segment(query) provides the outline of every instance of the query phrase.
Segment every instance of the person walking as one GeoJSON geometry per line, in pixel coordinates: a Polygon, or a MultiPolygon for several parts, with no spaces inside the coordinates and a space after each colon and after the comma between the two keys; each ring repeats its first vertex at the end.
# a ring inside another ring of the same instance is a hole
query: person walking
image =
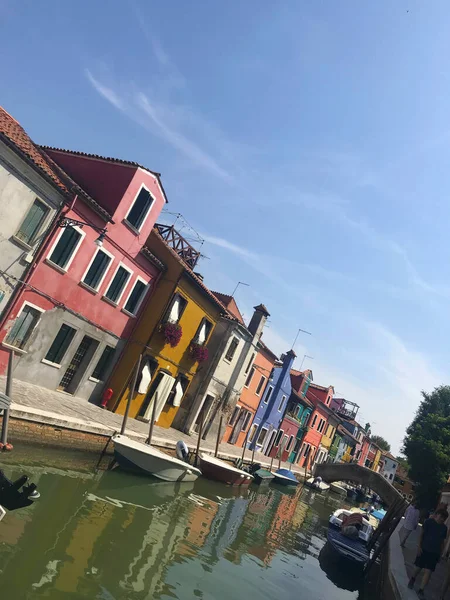
{"type": "Polygon", "coordinates": [[[424,571],[422,581],[418,593],[419,598],[424,598],[424,590],[441,557],[447,535],[447,526],[444,524],[448,517],[448,512],[444,509],[438,509],[433,515],[424,522],[419,542],[415,563],[415,569],[413,575],[409,580],[408,587],[413,590],[417,577],[423,568],[424,571]]]}
{"type": "Polygon", "coordinates": [[[405,513],[405,519],[402,527],[399,532],[400,542],[401,547],[405,548],[406,541],[413,531],[415,531],[417,527],[419,522],[420,512],[417,506],[416,501],[413,501],[408,507],[405,513]]]}

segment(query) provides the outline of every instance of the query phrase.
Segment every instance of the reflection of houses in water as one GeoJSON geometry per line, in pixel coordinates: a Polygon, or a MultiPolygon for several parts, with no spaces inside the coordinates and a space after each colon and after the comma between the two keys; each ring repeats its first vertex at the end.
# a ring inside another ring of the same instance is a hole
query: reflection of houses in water
{"type": "Polygon", "coordinates": [[[248,499],[240,498],[236,498],[232,500],[222,500],[212,523],[209,534],[203,547],[207,562],[211,564],[217,563],[219,559],[224,557],[236,563],[236,556],[230,552],[225,556],[225,551],[231,547],[233,542],[238,534],[240,527],[245,515],[248,504],[248,499]]]}
{"type": "Polygon", "coordinates": [[[212,524],[219,507],[218,503],[208,499],[191,497],[194,501],[193,506],[188,515],[187,521],[185,538],[178,544],[178,553],[182,555],[191,556],[198,554],[199,550],[203,547],[210,532],[212,524]]]}

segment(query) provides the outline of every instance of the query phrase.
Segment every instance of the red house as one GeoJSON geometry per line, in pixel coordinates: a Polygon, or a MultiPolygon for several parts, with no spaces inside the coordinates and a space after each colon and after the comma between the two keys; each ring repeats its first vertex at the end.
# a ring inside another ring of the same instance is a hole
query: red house
{"type": "Polygon", "coordinates": [[[141,305],[158,278],[162,264],[143,246],[167,200],[158,174],[133,162],[94,155],[45,147],[41,149],[54,162],[67,186],[75,192],[71,205],[64,208],[47,233],[47,238],[34,258],[34,265],[9,311],[4,327],[0,333],[0,373],[5,372],[10,348],[16,353],[14,376],[21,380],[89,399],[97,398],[124,340],[131,335],[141,305]]]}

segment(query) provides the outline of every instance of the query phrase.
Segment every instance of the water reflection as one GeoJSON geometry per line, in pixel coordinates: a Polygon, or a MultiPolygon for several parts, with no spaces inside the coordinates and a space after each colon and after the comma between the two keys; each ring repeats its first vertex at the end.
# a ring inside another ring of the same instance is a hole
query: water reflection
{"type": "Polygon", "coordinates": [[[79,598],[114,600],[128,599],[145,600],[173,598],[245,598],[256,595],[262,598],[293,597],[300,594],[310,598],[353,598],[356,594],[336,588],[319,568],[318,557],[325,540],[328,515],[337,507],[331,499],[300,488],[287,494],[272,486],[253,487],[243,491],[200,479],[192,484],[149,484],[148,480],[121,472],[104,473],[96,476],[53,469],[27,469],[39,483],[42,500],[23,510],[8,514],[0,525],[0,582],[2,593],[12,598],[40,599],[79,598]]]}

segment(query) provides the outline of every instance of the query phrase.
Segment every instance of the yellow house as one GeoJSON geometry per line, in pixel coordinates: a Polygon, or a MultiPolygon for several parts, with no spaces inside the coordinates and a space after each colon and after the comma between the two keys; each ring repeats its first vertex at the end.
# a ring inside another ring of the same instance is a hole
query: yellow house
{"type": "Polygon", "coordinates": [[[382,454],[381,450],[376,446],[377,451],[373,462],[372,469],[374,471],[378,471],[378,467],[382,454]]]}
{"type": "Polygon", "coordinates": [[[134,374],[139,363],[138,376],[134,395],[131,401],[129,416],[148,421],[152,417],[153,403],[156,398],[156,423],[164,427],[170,427],[192,379],[201,365],[201,354],[220,316],[228,311],[203,283],[201,277],[192,271],[198,254],[174,228],[157,224],[146,242],[146,250],[159,260],[164,267],[155,288],[148,297],[139,318],[107,384],[114,392],[107,406],[120,414],[124,413],[129,396],[134,374]],[[181,336],[177,344],[175,339],[181,332],[181,336]]]}

